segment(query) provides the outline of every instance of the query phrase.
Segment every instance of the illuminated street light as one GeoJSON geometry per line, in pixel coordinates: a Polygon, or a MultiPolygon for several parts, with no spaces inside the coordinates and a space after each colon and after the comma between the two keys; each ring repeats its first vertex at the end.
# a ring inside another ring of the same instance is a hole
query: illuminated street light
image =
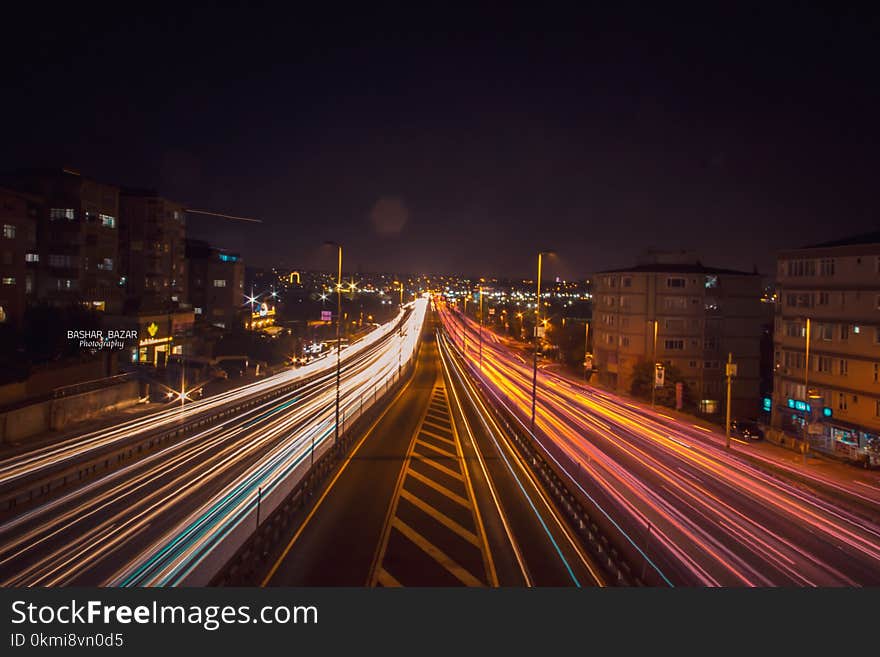
{"type": "MultiPolygon", "coordinates": [[[[341,244],[331,241],[326,241],[325,245],[337,247],[338,251],[338,272],[336,288],[337,288],[337,308],[336,331],[337,352],[336,375],[335,423],[335,431],[334,444],[338,441],[339,437],[340,415],[340,397],[341,375],[341,341],[340,330],[342,318],[341,309],[342,281],[342,266],[343,248],[341,244]]],[[[312,463],[314,456],[314,441],[312,447],[312,463]]]]}
{"type": "Polygon", "coordinates": [[[553,255],[553,251],[540,251],[538,255],[536,298],[536,311],[535,340],[533,362],[532,399],[531,408],[531,420],[530,424],[531,430],[534,434],[537,385],[537,372],[539,341],[537,326],[540,319],[541,280],[543,257],[553,255]]]}

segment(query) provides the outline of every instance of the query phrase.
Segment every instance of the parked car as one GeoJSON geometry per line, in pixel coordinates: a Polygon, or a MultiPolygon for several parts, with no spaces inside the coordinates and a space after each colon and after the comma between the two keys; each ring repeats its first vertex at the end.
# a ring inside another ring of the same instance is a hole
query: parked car
{"type": "Polygon", "coordinates": [[[731,435],[735,436],[747,441],[764,440],[764,433],[756,421],[750,420],[735,419],[731,421],[731,435]]]}

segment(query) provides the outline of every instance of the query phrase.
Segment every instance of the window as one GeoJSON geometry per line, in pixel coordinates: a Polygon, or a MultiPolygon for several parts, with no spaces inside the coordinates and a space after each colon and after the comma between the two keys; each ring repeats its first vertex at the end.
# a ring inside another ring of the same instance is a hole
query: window
{"type": "Polygon", "coordinates": [[[832,258],[824,258],[820,260],[820,275],[825,276],[833,276],[835,273],[835,260],[832,258]]]}
{"type": "Polygon", "coordinates": [[[194,314],[199,315],[201,315],[203,312],[202,308],[200,307],[194,307],[194,314]]]}
{"type": "Polygon", "coordinates": [[[785,333],[786,337],[801,338],[805,337],[805,327],[799,322],[785,322],[785,333]]]}
{"type": "Polygon", "coordinates": [[[113,271],[113,260],[110,258],[103,258],[102,262],[97,264],[97,269],[105,271],[113,271]]]}
{"type": "Polygon", "coordinates": [[[845,411],[847,410],[847,398],[845,393],[838,393],[838,402],[837,406],[838,410],[845,411]]]}
{"type": "Polygon", "coordinates": [[[875,416],[880,417],[880,400],[875,400],[875,416]]]}
{"type": "Polygon", "coordinates": [[[69,255],[64,255],[50,254],[48,257],[48,263],[50,267],[61,268],[69,268],[73,267],[73,257],[69,255]]]}
{"type": "Polygon", "coordinates": [[[630,343],[630,339],[629,336],[620,336],[620,346],[623,347],[629,347],[630,343]]]}
{"type": "Polygon", "coordinates": [[[684,339],[668,339],[664,342],[666,351],[679,350],[684,350],[684,339]]]}
{"type": "Polygon", "coordinates": [[[842,376],[848,376],[848,359],[839,359],[839,374],[842,376]]]}
{"type": "Polygon", "coordinates": [[[817,305],[829,305],[829,293],[826,291],[820,291],[818,295],[818,300],[817,305]]]}
{"type": "Polygon", "coordinates": [[[622,287],[627,288],[633,287],[632,286],[632,277],[628,276],[625,276],[621,278],[622,287]]]}
{"type": "Polygon", "coordinates": [[[830,374],[832,370],[832,359],[829,357],[821,356],[816,359],[816,370],[817,372],[830,374]]]}
{"type": "Polygon", "coordinates": [[[792,260],[787,262],[787,275],[790,277],[794,277],[815,276],[816,267],[815,269],[816,261],[811,259],[809,260],[792,260]]]}
{"type": "Polygon", "coordinates": [[[685,310],[687,307],[687,298],[683,297],[666,297],[664,300],[664,308],[667,310],[685,310]]]}
{"type": "Polygon", "coordinates": [[[606,343],[610,345],[614,345],[616,340],[614,335],[609,333],[610,334],[606,334],[605,339],[606,343]]]}
{"type": "Polygon", "coordinates": [[[720,369],[720,361],[714,360],[704,361],[704,369],[711,369],[715,370],[720,369]]]}
{"type": "Polygon", "coordinates": [[[58,220],[62,219],[73,220],[75,219],[75,210],[71,208],[51,208],[50,211],[50,220],[58,220]]]}
{"type": "Polygon", "coordinates": [[[847,341],[849,336],[849,324],[841,324],[840,327],[840,337],[841,341],[847,341]]]}
{"type": "Polygon", "coordinates": [[[13,260],[13,255],[11,251],[4,251],[2,254],[2,265],[11,265],[13,260]]]}
{"type": "Polygon", "coordinates": [[[719,340],[717,336],[708,336],[704,338],[704,350],[714,350],[718,349],[719,344],[719,340]]]}
{"type": "Polygon", "coordinates": [[[3,277],[2,280],[2,284],[5,285],[11,286],[16,284],[16,281],[15,277],[3,277]]]}
{"type": "Polygon", "coordinates": [[[224,279],[215,279],[213,282],[213,287],[217,288],[227,287],[226,286],[227,281],[224,279]]]}
{"type": "Polygon", "coordinates": [[[797,307],[797,294],[788,293],[785,298],[787,306],[792,307],[797,307]]]}
{"type": "Polygon", "coordinates": [[[880,383],[880,363],[873,363],[873,383],[880,383]]]}
{"type": "Polygon", "coordinates": [[[875,331],[874,340],[875,344],[880,344],[880,327],[875,327],[875,331]]]}
{"type": "Polygon", "coordinates": [[[101,221],[101,226],[109,228],[115,228],[115,217],[105,214],[98,214],[101,221]]]}
{"type": "Polygon", "coordinates": [[[880,310],[880,295],[877,295],[876,300],[875,307],[876,309],[880,310]]]}
{"type": "Polygon", "coordinates": [[[3,238],[8,239],[14,239],[16,235],[16,226],[9,224],[3,224],[2,233],[3,238]]]}
{"type": "Polygon", "coordinates": [[[690,360],[688,364],[689,368],[694,369],[697,367],[697,361],[693,360],[690,360]]]}
{"type": "Polygon", "coordinates": [[[25,256],[25,262],[34,263],[36,263],[40,261],[39,254],[35,253],[26,253],[25,256]]]}
{"type": "Polygon", "coordinates": [[[823,323],[818,326],[818,333],[820,338],[824,341],[831,341],[833,338],[833,325],[829,323],[823,323]]]}
{"type": "Polygon", "coordinates": [[[27,275],[25,279],[25,293],[30,295],[33,291],[33,278],[31,275],[27,275]]]}
{"type": "Polygon", "coordinates": [[[669,288],[684,288],[686,285],[686,279],[681,277],[668,277],[666,280],[666,286],[669,288]]]}
{"type": "Polygon", "coordinates": [[[685,327],[685,319],[664,319],[664,328],[667,332],[676,333],[680,333],[684,331],[685,327]]]}

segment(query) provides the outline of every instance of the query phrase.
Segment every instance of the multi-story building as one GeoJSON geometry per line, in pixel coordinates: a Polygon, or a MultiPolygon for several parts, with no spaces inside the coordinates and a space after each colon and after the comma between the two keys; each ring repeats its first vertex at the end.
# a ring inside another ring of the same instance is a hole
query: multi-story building
{"type": "Polygon", "coordinates": [[[45,209],[38,222],[37,231],[39,274],[36,281],[36,295],[39,300],[55,305],[67,305],[81,303],[100,311],[117,311],[121,300],[118,254],[119,189],[114,186],[97,182],[68,169],[22,171],[8,177],[10,187],[37,195],[44,200],[45,209]]]}
{"type": "Polygon", "coordinates": [[[774,332],[775,371],[771,423],[775,429],[792,431],[799,437],[807,436],[815,448],[837,453],[849,458],[863,458],[870,444],[880,436],[880,231],[783,252],[778,257],[776,318],[774,332]]]}
{"type": "Polygon", "coordinates": [[[212,247],[203,241],[186,240],[186,254],[189,272],[189,295],[196,322],[227,329],[244,326],[245,313],[250,311],[250,307],[245,305],[244,282],[244,264],[239,254],[212,247]]]}
{"type": "Polygon", "coordinates": [[[0,187],[0,324],[5,323],[21,326],[28,300],[33,296],[39,256],[36,249],[36,232],[38,219],[42,210],[42,202],[38,197],[0,187]]]}
{"type": "Polygon", "coordinates": [[[702,412],[710,414],[722,411],[726,394],[725,363],[729,353],[737,365],[737,375],[732,384],[731,411],[736,416],[754,417],[759,411],[759,370],[762,315],[761,280],[759,274],[703,266],[693,255],[685,253],[665,254],[647,254],[635,267],[598,272],[593,279],[593,362],[600,382],[622,392],[629,392],[633,383],[634,369],[639,363],[656,362],[677,368],[702,412]]]}
{"type": "Polygon", "coordinates": [[[124,189],[120,195],[119,226],[119,246],[120,268],[127,311],[167,311],[178,307],[187,302],[187,281],[185,251],[185,209],[183,205],[160,197],[155,191],[124,189]]]}

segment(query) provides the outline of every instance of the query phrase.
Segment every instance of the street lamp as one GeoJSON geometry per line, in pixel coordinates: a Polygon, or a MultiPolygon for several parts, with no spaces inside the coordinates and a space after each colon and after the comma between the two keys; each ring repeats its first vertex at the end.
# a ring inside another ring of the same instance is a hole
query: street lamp
{"type": "Polygon", "coordinates": [[[656,383],[657,375],[657,342],[659,321],[655,319],[653,320],[649,320],[653,325],[653,345],[652,358],[651,381],[651,405],[653,409],[655,406],[656,383]]]}
{"type": "Polygon", "coordinates": [[[336,333],[337,351],[336,374],[335,424],[335,433],[334,444],[338,441],[339,437],[340,415],[340,395],[341,373],[341,344],[340,329],[342,316],[341,311],[342,275],[342,255],[343,249],[341,244],[331,241],[326,241],[324,245],[331,246],[338,248],[338,259],[337,294],[337,310],[336,333]]]}
{"type": "Polygon", "coordinates": [[[538,251],[536,298],[535,343],[533,357],[533,371],[532,392],[531,415],[530,425],[532,433],[534,433],[535,425],[536,396],[537,388],[537,373],[539,341],[538,334],[538,326],[540,322],[541,302],[541,283],[543,256],[548,256],[553,255],[553,251],[538,251]]]}
{"type": "Polygon", "coordinates": [[[479,288],[479,349],[479,368],[482,373],[482,347],[483,339],[482,335],[483,323],[483,288],[481,285],[479,288]]]}

